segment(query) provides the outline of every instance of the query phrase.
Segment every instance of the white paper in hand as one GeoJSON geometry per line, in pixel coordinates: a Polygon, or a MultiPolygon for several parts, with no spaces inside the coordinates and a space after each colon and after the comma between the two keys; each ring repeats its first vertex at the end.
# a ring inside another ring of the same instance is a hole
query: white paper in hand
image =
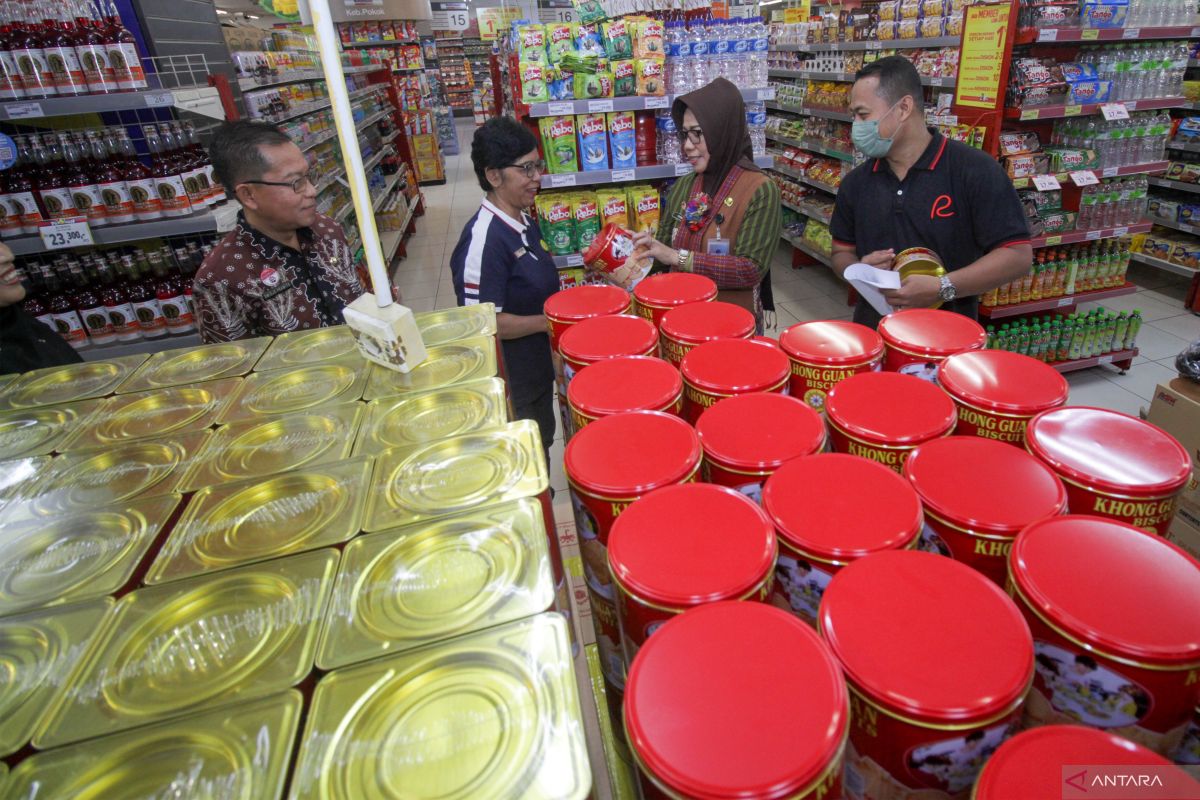
{"type": "Polygon", "coordinates": [[[891,314],[894,310],[883,296],[880,290],[895,290],[901,288],[901,280],[898,272],[880,269],[864,263],[854,263],[846,269],[843,275],[863,298],[881,315],[891,314]]]}

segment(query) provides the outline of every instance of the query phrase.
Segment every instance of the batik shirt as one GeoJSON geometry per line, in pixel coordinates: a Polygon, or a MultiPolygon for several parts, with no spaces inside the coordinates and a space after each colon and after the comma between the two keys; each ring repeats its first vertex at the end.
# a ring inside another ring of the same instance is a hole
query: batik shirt
{"type": "Polygon", "coordinates": [[[206,257],[196,275],[193,288],[196,319],[203,342],[226,341],[343,324],[343,308],[365,292],[340,224],[319,214],[313,227],[298,229],[299,251],[272,239],[252,227],[240,212],[237,224],[206,257]]]}

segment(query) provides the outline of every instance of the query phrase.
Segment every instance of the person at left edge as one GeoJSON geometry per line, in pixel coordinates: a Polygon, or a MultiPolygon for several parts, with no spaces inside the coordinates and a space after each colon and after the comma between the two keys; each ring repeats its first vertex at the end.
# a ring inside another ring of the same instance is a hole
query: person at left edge
{"type": "Polygon", "coordinates": [[[538,424],[544,450],[549,451],[557,428],[553,409],[554,377],[546,320],[542,310],[547,299],[560,289],[556,264],[545,248],[536,216],[526,211],[534,202],[546,164],[539,156],[536,138],[528,129],[509,117],[492,118],[474,132],[471,155],[474,171],[485,196],[478,211],[467,223],[449,260],[454,288],[459,306],[493,302],[515,417],[534,420],[538,424]]]}
{"type": "Polygon", "coordinates": [[[242,205],[236,225],[207,256],[195,276],[193,291],[197,326],[204,342],[226,341],[343,324],[343,308],[363,294],[364,288],[340,224],[316,212],[316,174],[311,170],[303,153],[279,128],[263,122],[239,121],[222,125],[214,135],[209,151],[217,178],[242,205]]]}
{"type": "Polygon", "coordinates": [[[21,272],[15,266],[13,254],[8,246],[0,243],[0,375],[24,372],[45,367],[60,366],[79,362],[83,359],[57,332],[25,312],[20,305],[26,294],[21,272]]]}

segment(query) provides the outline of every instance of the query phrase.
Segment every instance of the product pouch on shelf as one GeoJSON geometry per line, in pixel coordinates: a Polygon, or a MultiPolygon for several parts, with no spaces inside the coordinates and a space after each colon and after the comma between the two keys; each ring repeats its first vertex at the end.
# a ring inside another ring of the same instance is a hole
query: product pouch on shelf
{"type": "Polygon", "coordinates": [[[915,20],[920,18],[921,14],[921,0],[902,0],[897,16],[899,20],[915,20]]]}
{"type": "Polygon", "coordinates": [[[921,16],[926,19],[933,17],[941,17],[949,12],[947,5],[946,0],[922,0],[921,5],[921,16]]]}
{"type": "Polygon", "coordinates": [[[1112,82],[1105,80],[1079,80],[1068,84],[1069,90],[1069,102],[1077,104],[1091,104],[1108,102],[1111,96],[1112,82]]]}
{"type": "Polygon", "coordinates": [[[1190,116],[1180,120],[1176,134],[1174,138],[1178,140],[1189,141],[1193,141],[1200,140],[1200,117],[1190,116]]]}
{"type": "Polygon", "coordinates": [[[565,174],[579,171],[579,163],[576,146],[576,130],[574,116],[541,118],[538,122],[542,138],[543,153],[546,161],[548,171],[552,174],[565,174]]]}
{"type": "Polygon", "coordinates": [[[636,232],[647,231],[653,233],[657,231],[660,219],[660,197],[657,189],[648,185],[629,186],[627,199],[631,229],[636,232]]]}
{"type": "Polygon", "coordinates": [[[574,73],[555,67],[549,67],[548,72],[548,88],[550,101],[574,100],[574,73]]]}
{"type": "Polygon", "coordinates": [[[1048,155],[1040,153],[1001,157],[1010,178],[1030,178],[1036,175],[1045,174],[1050,171],[1050,159],[1048,155]]]}
{"type": "Polygon", "coordinates": [[[1098,77],[1095,67],[1090,64],[1074,62],[1068,62],[1060,65],[1064,79],[1071,83],[1082,80],[1096,80],[1098,77]]]}
{"type": "MultiPolygon", "coordinates": [[[[944,35],[946,36],[961,37],[963,30],[963,22],[964,18],[962,14],[955,14],[945,18],[944,35]]],[[[957,49],[953,52],[957,53],[957,49]]]]}
{"type": "Polygon", "coordinates": [[[581,23],[586,24],[599,22],[607,18],[607,14],[602,4],[597,0],[573,0],[574,9],[581,23]]]}
{"type": "Polygon", "coordinates": [[[575,244],[575,230],[573,213],[570,194],[552,193],[536,198],[543,239],[552,255],[566,255],[576,251],[575,244]]]}
{"type": "Polygon", "coordinates": [[[1076,224],[1076,213],[1067,211],[1056,211],[1039,215],[1043,228],[1042,234],[1049,234],[1060,233],[1074,229],[1076,224]]]}
{"type": "Polygon", "coordinates": [[[580,158],[583,171],[593,171],[606,170],[610,168],[609,163],[606,119],[603,113],[578,115],[576,119],[576,128],[578,133],[580,158]]]}
{"type": "Polygon", "coordinates": [[[1128,3],[1094,2],[1084,2],[1081,14],[1081,26],[1085,28],[1097,28],[1102,29],[1121,28],[1125,27],[1128,13],[1128,3]]]}
{"type": "Polygon", "coordinates": [[[613,77],[614,97],[620,97],[635,96],[637,93],[636,62],[632,60],[611,61],[613,77]]]}
{"type": "Polygon", "coordinates": [[[657,20],[644,20],[636,24],[636,35],[634,43],[634,57],[640,59],[665,57],[664,28],[661,22],[657,20]]]}
{"type": "Polygon", "coordinates": [[[1006,131],[999,134],[1000,155],[1019,155],[1037,152],[1041,149],[1037,133],[1033,131],[1006,131]]]}
{"type": "Polygon", "coordinates": [[[920,21],[918,31],[919,37],[928,38],[943,37],[946,33],[946,19],[940,16],[926,17],[920,21]]]}
{"type": "Polygon", "coordinates": [[[590,191],[576,192],[572,197],[572,209],[574,218],[575,234],[575,252],[581,252],[589,247],[601,228],[600,213],[595,193],[590,191]]]}
{"type": "Polygon", "coordinates": [[[547,56],[550,63],[555,64],[561,63],[564,55],[575,50],[575,40],[572,25],[568,23],[546,25],[547,56]]]}
{"type": "Polygon", "coordinates": [[[574,75],[574,92],[576,99],[583,100],[595,99],[612,96],[612,82],[610,78],[607,82],[609,91],[605,93],[605,82],[600,74],[592,74],[577,72],[574,75]]]}
{"type": "Polygon", "coordinates": [[[518,66],[522,91],[522,102],[529,104],[549,101],[549,89],[547,81],[547,66],[541,63],[533,62],[520,62],[518,66]]]}
{"type": "Polygon", "coordinates": [[[629,228],[629,218],[626,192],[622,189],[602,189],[595,192],[600,215],[601,228],[610,224],[615,224],[623,228],[629,228]]]}
{"type": "Polygon", "coordinates": [[[612,112],[607,115],[608,142],[611,155],[611,168],[615,170],[633,168],[637,166],[636,149],[635,116],[633,112],[612,112]]]}
{"type": "Polygon", "coordinates": [[[546,32],[544,26],[540,24],[526,24],[517,28],[516,33],[519,52],[519,60],[523,62],[529,62],[546,63],[548,59],[547,51],[546,32]]]}
{"type": "Polygon", "coordinates": [[[603,43],[599,25],[580,23],[575,28],[575,51],[582,56],[590,55],[600,58],[606,57],[607,53],[603,43]]]}
{"type": "Polygon", "coordinates": [[[877,11],[880,22],[893,22],[897,20],[899,13],[900,0],[886,0],[879,4],[877,11]]]}
{"type": "Polygon", "coordinates": [[[1054,147],[1047,150],[1051,157],[1051,171],[1056,172],[1067,172],[1100,168],[1101,164],[1099,155],[1096,151],[1087,149],[1054,147]]]}
{"type": "Polygon", "coordinates": [[[665,63],[662,58],[646,58],[637,60],[635,65],[637,96],[662,96],[666,94],[665,63]]]}
{"type": "Polygon", "coordinates": [[[624,20],[615,20],[602,23],[604,41],[608,58],[614,60],[630,59],[633,55],[633,44],[631,35],[624,20]]]}

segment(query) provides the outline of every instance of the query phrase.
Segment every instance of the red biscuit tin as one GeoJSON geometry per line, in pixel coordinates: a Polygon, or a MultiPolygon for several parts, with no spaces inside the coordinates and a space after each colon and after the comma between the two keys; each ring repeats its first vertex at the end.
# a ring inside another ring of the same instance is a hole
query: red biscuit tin
{"type": "Polygon", "coordinates": [[[574,375],[585,366],[609,358],[632,355],[658,355],[658,330],[646,320],[630,314],[619,314],[584,320],[569,328],[559,340],[559,351],[563,360],[565,382],[569,385],[574,375]]]}
{"type": "Polygon", "coordinates": [[[848,321],[830,320],[806,322],[791,326],[780,335],[779,342],[791,361],[790,393],[818,411],[823,412],[827,395],[830,389],[842,380],[856,373],[880,370],[884,351],[883,341],[879,334],[869,327],[848,321]]]}
{"type": "Polygon", "coordinates": [[[962,563],[920,551],[887,551],[860,559],[843,568],[830,583],[819,609],[820,630],[846,673],[853,719],[845,775],[847,796],[856,799],[965,798],[983,762],[1020,725],[1022,705],[1033,676],[1033,647],[1029,628],[1016,605],[1001,589],[962,563]]]}
{"type": "Polygon", "coordinates": [[[614,522],[609,539],[608,557],[610,573],[617,588],[617,605],[626,664],[631,664],[648,637],[666,621],[694,606],[724,600],[766,600],[772,584],[776,555],[776,539],[773,526],[760,507],[729,488],[707,484],[687,484],[657,490],[640,499],[614,522]]]}
{"type": "Polygon", "coordinates": [[[878,330],[886,346],[884,367],[887,371],[911,374],[936,383],[939,364],[950,356],[960,352],[983,349],[986,343],[986,332],[977,322],[963,315],[936,309],[905,309],[885,316],[879,323],[878,330]]]}
{"type": "Polygon", "coordinates": [[[791,615],[762,603],[720,602],[694,608],[664,624],[640,652],[632,665],[624,707],[625,730],[641,775],[644,798],[670,798],[770,800],[812,800],[841,797],[842,762],[848,726],[847,687],[837,664],[813,631],[791,615]]]}
{"type": "Polygon", "coordinates": [[[764,484],[763,505],[779,536],[779,553],[772,604],[795,613],[815,627],[819,603],[833,576],[848,563],[881,551],[913,548],[918,543],[923,525],[922,506],[913,487],[892,469],[862,458],[843,454],[823,454],[792,460],[778,469],[764,484]]]}
{"type": "Polygon", "coordinates": [[[958,408],[957,435],[992,439],[1022,446],[1028,421],[1042,411],[1060,407],[1067,402],[1069,386],[1062,374],[1039,360],[1017,353],[998,350],[983,350],[955,354],[946,359],[940,367],[938,380],[943,389],[953,398],[958,408]]]}
{"type": "Polygon", "coordinates": [[[662,411],[679,416],[682,408],[682,379],[677,369],[662,359],[646,356],[624,356],[594,363],[579,371],[568,388],[567,394],[573,430],[577,432],[591,422],[602,417],[624,412],[641,410],[662,411]]]}
{"type": "Polygon", "coordinates": [[[694,425],[703,411],[725,397],[760,392],[786,393],[789,373],[788,359],[781,349],[773,343],[738,339],[724,339],[707,342],[696,347],[685,355],[681,367],[684,383],[684,419],[694,425]]]}
{"type": "Polygon", "coordinates": [[[727,338],[749,339],[755,334],[755,318],[751,312],[735,304],[718,301],[694,303],[670,309],[662,315],[659,325],[663,358],[678,367],[687,353],[696,346],[708,341],[727,338]]]}
{"type": "Polygon", "coordinates": [[[715,300],[718,291],[716,283],[710,278],[692,273],[673,272],[645,277],[633,290],[634,305],[635,313],[650,321],[658,328],[665,313],[674,308],[698,302],[709,302],[715,300]]]}
{"type": "Polygon", "coordinates": [[[637,254],[637,258],[633,259],[636,249],[633,243],[633,233],[614,223],[610,223],[602,228],[582,254],[583,261],[590,269],[604,274],[609,282],[626,290],[631,289],[644,278],[653,266],[653,259],[644,251],[637,254]]]}
{"type": "Polygon", "coordinates": [[[779,467],[792,459],[821,452],[826,446],[826,431],[823,418],[800,400],[781,394],[758,393],[725,398],[703,412],[695,425],[704,453],[703,477],[706,482],[734,488],[757,503],[761,502],[763,482],[779,467]]]}
{"type": "Polygon", "coordinates": [[[826,412],[833,451],[864,457],[883,464],[899,472],[911,451],[925,442],[952,434],[957,420],[954,402],[936,386],[912,376],[886,372],[865,372],[847,378],[832,389],[827,397],[826,412]]]}
{"type": "Polygon", "coordinates": [[[926,524],[920,548],[964,562],[1003,588],[1008,580],[1007,558],[1017,534],[1031,523],[1066,512],[1066,489],[1052,470],[1028,453],[997,441],[963,436],[953,436],[923,444],[910,455],[902,471],[917,491],[925,510],[926,524]]]}
{"type": "Polygon", "coordinates": [[[1095,516],[1067,515],[1036,522],[1018,535],[1010,555],[1009,591],[1020,604],[1033,632],[1038,674],[1025,711],[1028,726],[1077,722],[1124,736],[1166,756],[1178,745],[1200,697],[1200,564],[1179,547],[1125,523],[1095,516]]]}
{"type": "Polygon", "coordinates": [[[565,447],[564,461],[580,544],[585,576],[597,626],[597,637],[604,675],[617,690],[624,686],[624,663],[613,588],[608,566],[607,545],[613,523],[635,500],[656,489],[695,480],[700,468],[701,448],[695,431],[680,418],[659,412],[637,411],[604,417],[586,426],[565,447]]]}
{"type": "Polygon", "coordinates": [[[1166,431],[1134,417],[1105,409],[1082,407],[1067,407],[1044,412],[1030,421],[1026,437],[1026,448],[1056,471],[1067,487],[1069,507],[1072,513],[1097,515],[1117,519],[1161,536],[1166,535],[1176,512],[1179,495],[1188,483],[1193,467],[1188,451],[1166,431]]]}
{"type": "Polygon", "coordinates": [[[630,310],[631,299],[628,293],[618,287],[589,285],[562,290],[550,296],[544,304],[544,312],[547,322],[552,353],[558,353],[560,337],[570,327],[584,320],[598,317],[623,314],[630,310]]]}
{"type": "Polygon", "coordinates": [[[1064,786],[1064,768],[1078,766],[1080,770],[1092,765],[1117,766],[1171,767],[1170,761],[1135,743],[1110,733],[1076,725],[1054,725],[1021,732],[1001,745],[981,770],[972,794],[972,800],[1013,800],[1063,797],[1066,790],[1064,786]]]}

